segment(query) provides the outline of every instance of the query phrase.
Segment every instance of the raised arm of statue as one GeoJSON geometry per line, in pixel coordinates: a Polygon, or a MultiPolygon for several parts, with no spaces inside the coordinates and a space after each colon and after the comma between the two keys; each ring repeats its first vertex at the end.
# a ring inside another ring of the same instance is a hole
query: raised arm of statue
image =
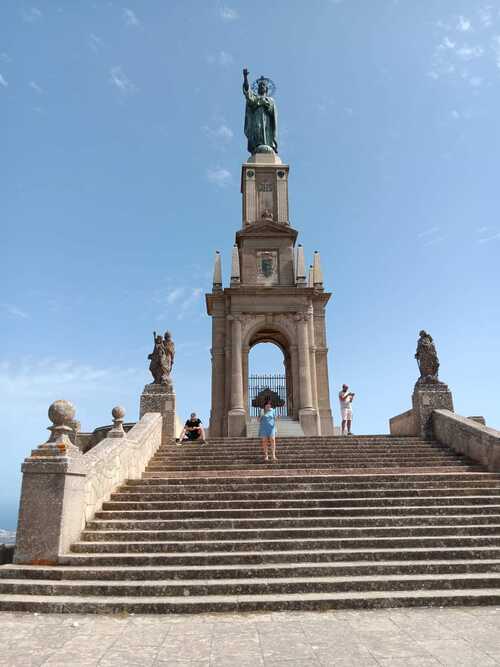
{"type": "Polygon", "coordinates": [[[249,90],[248,73],[249,75],[248,69],[244,68],[243,71],[243,79],[244,77],[243,84],[243,90],[246,92],[250,91],[249,90]]]}

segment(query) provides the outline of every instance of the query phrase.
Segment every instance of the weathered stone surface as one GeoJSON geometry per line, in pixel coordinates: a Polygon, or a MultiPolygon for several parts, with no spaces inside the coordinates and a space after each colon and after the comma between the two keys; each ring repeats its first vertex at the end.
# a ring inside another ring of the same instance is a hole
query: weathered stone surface
{"type": "Polygon", "coordinates": [[[162,420],[162,444],[167,444],[175,439],[177,426],[176,421],[176,396],[171,386],[153,383],[145,386],[140,398],[140,418],[147,413],[160,413],[162,420]]]}
{"type": "Polygon", "coordinates": [[[459,416],[448,410],[435,410],[432,414],[432,426],[434,437],[456,451],[483,465],[490,471],[500,472],[500,431],[483,425],[472,419],[459,416]]]}
{"type": "Polygon", "coordinates": [[[418,432],[417,422],[413,408],[403,413],[394,417],[389,420],[390,434],[394,436],[416,436],[418,432]]]}
{"type": "Polygon", "coordinates": [[[0,613],[1,665],[78,667],[119,666],[211,667],[257,666],[302,667],[306,665],[352,667],[431,667],[468,665],[486,667],[499,664],[500,648],[498,637],[498,611],[493,607],[460,607],[452,609],[363,610],[347,611],[246,613],[154,616],[132,615],[86,615],[64,616],[46,614],[0,613]]]}
{"type": "Polygon", "coordinates": [[[434,410],[442,409],[453,412],[453,400],[451,392],[446,384],[442,383],[429,384],[425,383],[419,384],[417,381],[412,397],[413,412],[417,427],[417,434],[429,439],[432,439],[432,414],[434,410]]]}

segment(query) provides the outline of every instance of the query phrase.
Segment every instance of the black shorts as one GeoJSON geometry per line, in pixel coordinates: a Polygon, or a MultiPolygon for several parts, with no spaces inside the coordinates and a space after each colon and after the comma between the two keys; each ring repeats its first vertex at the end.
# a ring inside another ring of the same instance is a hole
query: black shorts
{"type": "Polygon", "coordinates": [[[199,438],[201,434],[199,430],[194,430],[192,431],[187,431],[186,436],[188,439],[189,440],[195,440],[199,438]]]}

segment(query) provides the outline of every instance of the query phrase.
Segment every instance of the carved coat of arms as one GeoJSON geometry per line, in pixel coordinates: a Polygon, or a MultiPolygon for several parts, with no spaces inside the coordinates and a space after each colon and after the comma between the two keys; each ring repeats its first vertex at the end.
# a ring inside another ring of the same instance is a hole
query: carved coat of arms
{"type": "Polygon", "coordinates": [[[278,262],[277,251],[261,251],[257,253],[257,274],[261,281],[265,283],[273,282],[277,282],[278,274],[278,262]]]}

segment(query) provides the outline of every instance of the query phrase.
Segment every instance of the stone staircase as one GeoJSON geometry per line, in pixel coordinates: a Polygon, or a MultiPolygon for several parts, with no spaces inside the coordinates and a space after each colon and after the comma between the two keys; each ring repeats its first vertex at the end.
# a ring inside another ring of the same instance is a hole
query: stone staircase
{"type": "Polygon", "coordinates": [[[278,444],[278,463],[261,464],[258,439],[213,439],[205,446],[194,443],[163,446],[152,459],[142,479],[129,481],[114,492],[58,566],[0,566],[0,610],[55,612],[122,612],[149,613],[351,608],[430,605],[500,604],[500,475],[487,472],[436,443],[408,437],[357,436],[313,438],[281,438],[278,444]]]}

